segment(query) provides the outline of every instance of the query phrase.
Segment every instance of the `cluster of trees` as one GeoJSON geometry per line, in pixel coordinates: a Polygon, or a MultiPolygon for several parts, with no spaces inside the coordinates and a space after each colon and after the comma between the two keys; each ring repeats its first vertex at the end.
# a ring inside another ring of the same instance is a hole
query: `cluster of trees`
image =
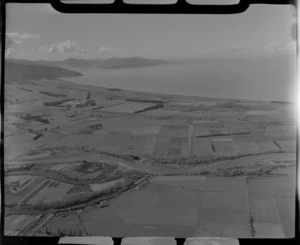
{"type": "Polygon", "coordinates": [[[19,171],[28,171],[32,169],[34,165],[35,164],[28,164],[30,165],[26,164],[28,165],[23,165],[15,167],[9,168],[6,169],[5,172],[6,173],[14,172],[19,171]]]}
{"type": "Polygon", "coordinates": [[[291,151],[279,150],[270,150],[272,151],[258,152],[241,152],[232,154],[232,153],[225,154],[211,155],[204,155],[200,157],[194,157],[196,156],[188,157],[179,157],[157,156],[148,156],[147,159],[149,161],[153,164],[169,164],[190,165],[194,165],[209,164],[217,161],[230,160],[249,156],[266,154],[277,153],[288,153],[291,151]]]}
{"type": "Polygon", "coordinates": [[[136,114],[141,113],[146,111],[151,110],[162,108],[165,106],[162,104],[157,104],[152,106],[151,106],[144,109],[139,110],[134,112],[136,114]]]}
{"type": "Polygon", "coordinates": [[[36,132],[36,136],[32,139],[35,140],[36,140],[43,136],[43,134],[38,132],[37,134],[36,132]]]}
{"type": "Polygon", "coordinates": [[[286,161],[280,162],[279,160],[276,164],[276,162],[268,161],[270,162],[264,162],[260,164],[249,165],[243,166],[232,167],[218,170],[212,173],[213,174],[217,176],[225,177],[242,176],[259,175],[263,175],[268,174],[277,169],[290,166],[294,166],[295,165],[295,161],[286,161]]]}
{"type": "Polygon", "coordinates": [[[49,124],[50,123],[48,119],[43,117],[45,116],[43,115],[32,115],[29,113],[27,114],[22,114],[21,113],[20,118],[28,121],[37,121],[45,124],[49,124]]]}
{"type": "Polygon", "coordinates": [[[107,155],[122,159],[130,161],[137,160],[139,160],[139,157],[137,156],[125,154],[121,154],[110,152],[104,151],[100,151],[101,154],[107,155]]]}
{"type": "Polygon", "coordinates": [[[65,94],[52,93],[47,91],[40,91],[40,94],[44,94],[52,97],[67,97],[67,95],[65,94]]]}
{"type": "Polygon", "coordinates": [[[72,101],[75,99],[65,99],[63,100],[56,101],[50,102],[44,102],[43,104],[44,106],[53,107],[61,107],[63,103],[72,101]]]}
{"type": "Polygon", "coordinates": [[[99,130],[100,129],[101,130],[103,126],[101,123],[97,123],[99,124],[94,124],[89,126],[90,129],[99,130]]]}

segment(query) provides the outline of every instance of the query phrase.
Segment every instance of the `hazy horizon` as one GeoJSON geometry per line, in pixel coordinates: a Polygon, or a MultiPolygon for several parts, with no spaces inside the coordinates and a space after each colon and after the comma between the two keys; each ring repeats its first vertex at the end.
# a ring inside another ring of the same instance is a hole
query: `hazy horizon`
{"type": "Polygon", "coordinates": [[[35,60],[63,60],[71,57],[88,59],[116,57],[132,57],[137,56],[146,58],[165,59],[187,59],[233,52],[248,52],[254,49],[258,52],[289,53],[295,53],[294,27],[295,19],[294,8],[290,6],[252,5],[245,13],[229,15],[177,15],[107,14],[103,15],[73,14],[63,14],[56,11],[48,4],[33,4],[29,5],[9,3],[7,7],[6,50],[6,56],[12,58],[35,60]]]}

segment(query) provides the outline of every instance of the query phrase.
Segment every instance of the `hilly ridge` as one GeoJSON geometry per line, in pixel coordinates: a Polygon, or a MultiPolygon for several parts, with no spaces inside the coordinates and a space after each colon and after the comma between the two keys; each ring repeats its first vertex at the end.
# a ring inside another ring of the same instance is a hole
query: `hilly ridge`
{"type": "Polygon", "coordinates": [[[103,59],[84,59],[70,58],[65,60],[59,61],[48,61],[42,60],[35,62],[40,64],[52,66],[52,65],[56,66],[71,67],[91,67],[105,69],[122,69],[140,67],[154,66],[157,65],[166,64],[167,62],[163,60],[153,59],[149,59],[138,57],[129,57],[121,58],[111,57],[113,58],[103,59]]]}
{"type": "Polygon", "coordinates": [[[54,79],[66,76],[71,77],[82,76],[82,74],[78,72],[63,68],[59,67],[42,65],[35,62],[24,60],[15,60],[9,59],[11,60],[6,60],[5,65],[5,83],[18,83],[31,80],[50,79],[54,79]]]}

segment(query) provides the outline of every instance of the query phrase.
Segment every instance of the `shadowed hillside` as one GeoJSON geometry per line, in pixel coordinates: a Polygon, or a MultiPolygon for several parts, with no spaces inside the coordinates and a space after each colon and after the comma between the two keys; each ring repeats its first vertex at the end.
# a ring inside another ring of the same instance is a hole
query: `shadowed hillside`
{"type": "Polygon", "coordinates": [[[55,79],[59,77],[70,76],[72,77],[77,76],[81,76],[82,74],[78,72],[70,70],[63,68],[51,66],[46,66],[38,64],[37,63],[23,60],[22,61],[8,60],[5,65],[5,81],[8,83],[19,82],[31,80],[48,79],[55,79]]]}

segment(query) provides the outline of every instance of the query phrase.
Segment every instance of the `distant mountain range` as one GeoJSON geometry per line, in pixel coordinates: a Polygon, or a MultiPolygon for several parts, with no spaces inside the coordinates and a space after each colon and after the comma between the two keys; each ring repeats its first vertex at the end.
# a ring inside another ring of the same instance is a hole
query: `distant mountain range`
{"type": "Polygon", "coordinates": [[[69,77],[82,76],[82,74],[78,72],[63,68],[59,67],[49,66],[42,65],[35,62],[24,60],[15,60],[9,59],[11,60],[6,60],[5,67],[5,83],[18,83],[27,81],[31,80],[50,79],[54,79],[67,76],[69,77]]]}
{"type": "Polygon", "coordinates": [[[75,67],[89,67],[107,69],[123,69],[141,67],[153,66],[157,65],[166,64],[167,62],[163,60],[153,59],[147,59],[139,57],[132,57],[120,58],[112,57],[114,58],[102,59],[83,59],[71,58],[61,61],[47,61],[43,60],[37,61],[35,62],[37,63],[50,66],[75,67]]]}

